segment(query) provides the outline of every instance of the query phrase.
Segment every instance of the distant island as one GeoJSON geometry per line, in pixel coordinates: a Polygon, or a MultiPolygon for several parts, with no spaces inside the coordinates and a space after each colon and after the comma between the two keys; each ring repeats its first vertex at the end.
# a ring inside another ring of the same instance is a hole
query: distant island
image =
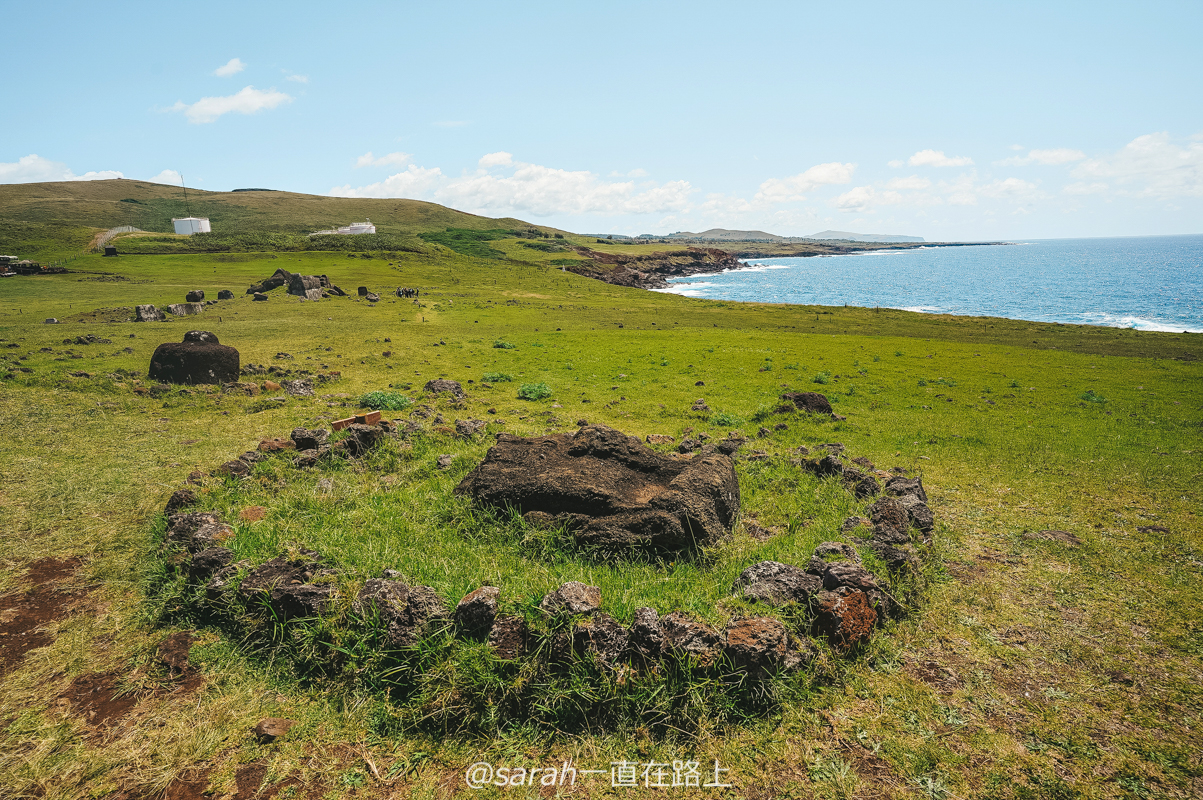
{"type": "Polygon", "coordinates": [[[834,240],[873,243],[925,243],[924,237],[884,234],[867,234],[830,230],[824,231],[807,236],[795,237],[782,236],[758,230],[737,230],[713,228],[702,232],[681,231],[666,235],[644,234],[634,237],[630,237],[616,234],[604,236],[608,239],[628,239],[666,241],[725,242],[795,243],[819,240],[834,240]]]}

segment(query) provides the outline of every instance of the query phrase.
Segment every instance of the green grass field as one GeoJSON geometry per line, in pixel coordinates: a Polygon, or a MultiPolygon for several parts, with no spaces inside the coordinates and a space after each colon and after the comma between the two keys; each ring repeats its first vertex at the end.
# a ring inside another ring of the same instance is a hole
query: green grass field
{"type": "MultiPolygon", "coordinates": [[[[417,252],[80,256],[69,274],[0,280],[0,553],[0,596],[20,593],[26,564],[48,556],[81,558],[82,611],[51,625],[52,640],[0,678],[0,795],[82,798],[198,780],[233,796],[253,766],[264,785],[287,783],[277,796],[444,797],[468,793],[463,770],[475,761],[541,766],[573,758],[581,767],[608,770],[612,761],[720,760],[738,797],[1189,797],[1203,790],[1200,681],[1203,677],[1203,534],[1199,519],[1203,418],[1199,336],[855,309],[721,303],[616,287],[560,271],[519,237],[485,241],[504,257],[472,257],[422,239],[417,252]],[[502,587],[503,604],[520,613],[565,579],[600,585],[604,609],[625,622],[637,606],[687,610],[716,623],[751,608],[728,593],[742,567],[766,558],[798,563],[864,506],[836,484],[817,481],[790,463],[794,448],[841,441],[852,454],[922,474],[937,520],[931,579],[909,618],[878,633],[868,651],[846,660],[827,653],[814,673],[779,685],[775,704],[750,716],[713,706],[727,695],[686,675],[652,687],[598,687],[579,675],[553,685],[555,713],[528,720],[466,716],[466,697],[505,697],[530,676],[496,670],[478,648],[431,647],[416,697],[390,700],[370,658],[350,658],[347,674],[320,669],[321,626],[291,636],[198,618],[165,574],[157,546],[163,503],[194,469],[208,470],[269,438],[352,414],[366,391],[395,390],[445,416],[489,420],[488,435],[464,442],[430,428],[367,459],[306,474],[269,459],[245,483],[206,479],[204,502],[235,520],[248,505],[268,508],[263,521],[235,523],[238,556],[264,560],[295,542],[323,551],[345,568],[351,583],[390,567],[454,600],[483,581],[502,587]],[[573,430],[582,418],[636,435],[742,431],[768,459],[738,462],[744,514],[733,538],[695,560],[625,564],[601,562],[504,517],[483,516],[450,490],[482,457],[493,434],[573,430]],[[340,371],[341,380],[280,404],[217,390],[138,395],[153,348],[196,327],[213,331],[248,363],[340,371]],[[352,297],[304,303],[277,290],[262,304],[242,292],[279,267],[382,293],[375,307],[352,297]],[[63,698],[79,675],[112,672],[135,703],[121,723],[100,731],[63,698]],[[556,728],[594,691],[592,702],[665,703],[655,692],[676,693],[673,727],[618,714],[601,727],[556,728]],[[205,677],[198,689],[174,691],[154,647],[175,629],[198,630],[192,657],[205,677]],[[124,323],[135,304],[179,302],[193,289],[233,289],[237,298],[169,323],[124,323]],[[845,422],[770,413],[782,391],[823,391],[845,422]],[[264,716],[290,717],[301,724],[274,745],[257,744],[246,730],[264,716]],[[422,395],[423,383],[438,376],[462,381],[469,395],[462,409],[422,395]],[[1073,533],[1080,547],[1024,536],[1047,528],[1073,533]],[[760,544],[743,529],[752,520],[781,534],[760,544]],[[519,400],[521,384],[546,383],[550,398],[519,400]],[[420,287],[420,304],[390,296],[396,286],[420,287]],[[90,332],[111,344],[64,344],[90,332]],[[449,471],[433,466],[440,453],[454,455],[449,471]],[[789,426],[757,439],[759,426],[789,426]],[[483,387],[486,373],[512,377],[483,387]],[[713,412],[689,411],[700,396],[713,412]]],[[[610,789],[608,778],[576,789],[589,796],[655,795],[656,789],[610,789]]]]}

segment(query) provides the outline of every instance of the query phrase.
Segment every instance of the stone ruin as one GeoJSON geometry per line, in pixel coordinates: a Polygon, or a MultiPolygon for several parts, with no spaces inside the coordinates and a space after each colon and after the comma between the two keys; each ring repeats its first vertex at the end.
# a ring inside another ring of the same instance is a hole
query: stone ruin
{"type": "Polygon", "coordinates": [[[235,348],[220,344],[215,334],[207,331],[194,330],[186,333],[181,343],[161,343],[152,354],[149,371],[149,379],[169,384],[219,384],[238,381],[240,374],[240,355],[235,348]]]}
{"type": "Polygon", "coordinates": [[[326,275],[306,276],[295,274],[278,267],[273,275],[247,289],[245,294],[254,295],[254,300],[267,300],[266,292],[286,285],[288,294],[315,300],[327,296],[345,296],[345,292],[331,283],[326,275]]]}
{"type": "MultiPolygon", "coordinates": [[[[584,657],[610,669],[646,669],[656,662],[684,659],[724,672],[734,668],[756,679],[809,665],[817,653],[809,637],[824,638],[837,653],[852,652],[888,621],[902,618],[907,610],[885,581],[865,568],[858,550],[846,542],[822,542],[803,564],[761,561],[744,568],[730,589],[733,596],[753,604],[792,611],[783,619],[755,614],[735,617],[720,628],[678,610],[663,615],[651,608],[638,608],[627,626],[605,613],[599,588],[572,581],[545,595],[537,607],[549,625],[531,625],[525,617],[499,612],[500,588],[484,584],[453,604],[428,586],[412,585],[395,569],[359,584],[317,553],[300,548],[259,565],[236,559],[228,544],[234,530],[213,513],[189,511],[199,500],[187,488],[174,494],[165,511],[170,521],[165,542],[176,550],[175,563],[211,604],[236,603],[268,611],[281,621],[339,613],[341,592],[354,591],[350,614],[339,624],[379,626],[387,649],[404,652],[438,629],[488,643],[498,659],[536,658],[560,663],[584,657]]],[[[502,434],[483,460],[456,488],[481,503],[515,508],[534,524],[564,524],[579,543],[615,554],[649,552],[677,556],[730,535],[741,505],[733,458],[743,438],[709,444],[687,459],[666,456],[607,426],[582,424],[575,433],[524,438],[502,434]]],[[[793,462],[819,478],[837,478],[860,499],[874,499],[866,518],[849,517],[841,531],[877,555],[894,574],[917,578],[921,561],[912,541],[930,542],[934,521],[921,480],[877,470],[863,458],[848,460],[843,445],[829,444],[813,457],[793,462]]],[[[345,438],[333,442],[329,430],[294,429],[289,437],[261,441],[257,449],[221,466],[212,474],[237,479],[249,476],[255,463],[274,454],[285,454],[299,468],[312,468],[333,457],[361,458],[385,440],[417,429],[417,409],[403,432],[395,422],[347,425],[345,438]]],[[[462,398],[462,389],[453,381],[428,383],[427,392],[462,398]]]]}

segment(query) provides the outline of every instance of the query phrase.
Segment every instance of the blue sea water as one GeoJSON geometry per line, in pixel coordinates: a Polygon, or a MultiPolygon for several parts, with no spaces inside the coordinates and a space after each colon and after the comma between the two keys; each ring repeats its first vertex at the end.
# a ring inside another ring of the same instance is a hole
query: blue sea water
{"type": "Polygon", "coordinates": [[[756,302],[896,308],[920,312],[997,317],[1178,332],[1203,332],[1203,235],[1037,240],[1001,245],[938,247],[837,256],[749,259],[743,269],[670,280],[671,288],[658,290],[696,297],[756,302]]]}

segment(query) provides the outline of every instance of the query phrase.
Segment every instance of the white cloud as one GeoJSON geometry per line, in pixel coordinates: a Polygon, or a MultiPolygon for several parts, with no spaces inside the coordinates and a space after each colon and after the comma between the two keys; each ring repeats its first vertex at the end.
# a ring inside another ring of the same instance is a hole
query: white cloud
{"type": "Polygon", "coordinates": [[[1102,181],[1109,181],[1116,194],[1165,198],[1181,196],[1203,196],[1203,141],[1194,136],[1183,146],[1174,143],[1166,131],[1138,137],[1114,154],[1100,158],[1083,161],[1070,173],[1074,177],[1096,186],[1102,181]]]}
{"type": "Polygon", "coordinates": [[[876,206],[901,204],[905,201],[905,197],[897,191],[888,190],[880,192],[870,186],[860,186],[847,191],[831,201],[833,206],[846,212],[859,212],[869,210],[876,206]]]}
{"type": "Polygon", "coordinates": [[[236,57],[227,62],[226,64],[216,69],[213,74],[220,77],[229,77],[245,70],[246,64],[236,57]]]}
{"type": "Polygon", "coordinates": [[[305,84],[309,82],[308,76],[299,74],[290,74],[286,73],[285,79],[289,81],[305,84]]]}
{"type": "Polygon", "coordinates": [[[805,200],[803,193],[824,185],[841,184],[850,183],[857,164],[849,163],[830,162],[814,166],[797,175],[782,179],[773,178],[762,182],[754,199],[763,202],[785,202],[805,200]]]}
{"type": "Polygon", "coordinates": [[[1038,188],[1037,184],[1017,178],[1007,178],[994,181],[978,189],[980,195],[993,198],[1022,198],[1032,195],[1037,192],[1038,188]]]}
{"type": "Polygon", "coordinates": [[[1032,149],[1027,156],[1016,156],[997,162],[1002,165],[1013,166],[1024,166],[1032,164],[1047,165],[1061,165],[1085,159],[1087,155],[1081,151],[1067,148],[1058,148],[1054,149],[1032,149]]]}
{"type": "Polygon", "coordinates": [[[352,197],[402,197],[433,200],[461,209],[482,213],[519,213],[541,216],[594,213],[607,214],[661,214],[687,209],[692,188],[687,181],[675,181],[659,185],[649,182],[637,185],[634,181],[609,182],[588,171],[572,171],[515,161],[510,153],[496,152],[481,157],[479,171],[456,178],[445,176],[438,168],[426,169],[411,164],[406,171],[393,175],[381,182],[359,187],[344,186],[331,189],[329,195],[352,197]]]}
{"type": "Polygon", "coordinates": [[[343,197],[401,198],[418,198],[432,190],[443,176],[439,168],[425,169],[411,164],[406,171],[391,175],[383,181],[355,188],[348,185],[333,188],[327,193],[332,196],[343,197]]]}
{"type": "Polygon", "coordinates": [[[244,114],[251,114],[264,109],[270,109],[292,101],[292,97],[273,89],[265,91],[255,89],[253,86],[248,86],[235,94],[227,96],[205,97],[192,104],[178,102],[168,110],[175,111],[183,111],[191,123],[207,123],[215,121],[222,115],[233,112],[244,114]]]}
{"type": "Polygon", "coordinates": [[[401,152],[394,152],[376,158],[371,151],[370,151],[356,159],[355,167],[359,168],[371,166],[384,166],[389,165],[402,166],[408,163],[412,156],[409,154],[401,152]]]}
{"type": "Polygon", "coordinates": [[[896,159],[888,162],[888,166],[892,168],[901,168],[906,163],[902,160],[896,159]]]}
{"type": "Polygon", "coordinates": [[[922,190],[931,187],[931,180],[917,176],[911,176],[904,178],[896,178],[889,181],[885,184],[887,189],[900,190],[922,190]]]}
{"type": "Polygon", "coordinates": [[[949,157],[942,151],[929,149],[917,152],[909,158],[908,163],[912,166],[950,167],[971,166],[974,162],[970,157],[949,157]]]}
{"type": "Polygon", "coordinates": [[[78,176],[64,163],[52,161],[33,154],[19,158],[16,162],[0,163],[0,184],[12,184],[21,183],[115,179],[124,177],[123,173],[114,170],[90,171],[78,176]]]}
{"type": "Polygon", "coordinates": [[[502,151],[487,154],[479,159],[478,166],[482,169],[487,169],[497,166],[508,166],[513,164],[512,154],[502,151]]]}
{"type": "Polygon", "coordinates": [[[1083,181],[1073,183],[1069,184],[1063,188],[1063,193],[1071,195],[1087,195],[1102,194],[1106,192],[1109,188],[1108,184],[1101,182],[1096,182],[1090,183],[1083,181]]]}
{"type": "Polygon", "coordinates": [[[624,173],[613,171],[609,174],[609,177],[625,177],[634,178],[647,177],[648,173],[645,169],[637,168],[624,173]]]}
{"type": "Polygon", "coordinates": [[[151,183],[172,185],[177,186],[182,184],[182,178],[178,171],[170,169],[165,169],[147,181],[151,183]]]}
{"type": "Polygon", "coordinates": [[[1009,149],[1016,151],[1021,151],[1025,149],[1024,146],[1017,144],[1012,144],[1009,149]]]}

